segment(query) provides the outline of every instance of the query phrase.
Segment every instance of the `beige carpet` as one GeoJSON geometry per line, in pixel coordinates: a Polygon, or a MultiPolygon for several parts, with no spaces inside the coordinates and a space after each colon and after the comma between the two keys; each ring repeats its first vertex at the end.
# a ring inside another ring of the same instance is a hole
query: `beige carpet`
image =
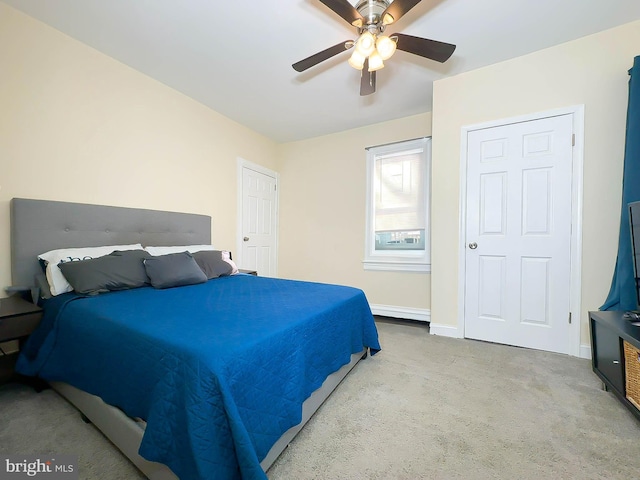
{"type": "MultiPolygon", "coordinates": [[[[588,360],[505,346],[432,336],[425,325],[379,320],[378,324],[383,352],[360,363],[329,399],[268,472],[269,480],[334,479],[626,479],[640,479],[640,423],[609,393],[602,390],[588,360]]],[[[8,453],[66,453],[80,455],[80,479],[141,479],[139,472],[92,426],[83,423],[75,410],[51,390],[37,394],[25,386],[12,384],[0,387],[0,451],[8,453]]]]}
{"type": "Polygon", "coordinates": [[[640,424],[611,394],[601,390],[601,383],[592,371],[590,361],[566,356],[473,341],[430,336],[424,326],[378,322],[383,353],[359,364],[344,384],[332,396],[268,472],[270,480],[299,479],[555,479],[640,479],[640,424]]]}

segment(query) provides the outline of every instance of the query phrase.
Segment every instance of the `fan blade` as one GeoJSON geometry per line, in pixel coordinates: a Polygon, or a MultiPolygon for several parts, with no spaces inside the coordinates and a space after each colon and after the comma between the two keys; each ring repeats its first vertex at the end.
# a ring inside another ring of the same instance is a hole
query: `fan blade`
{"type": "Polygon", "coordinates": [[[380,17],[385,25],[387,25],[397,21],[405,14],[417,4],[422,0],[394,0],[387,8],[380,17]]]}
{"type": "Polygon", "coordinates": [[[399,33],[391,36],[398,37],[397,48],[404,51],[443,63],[450,58],[456,48],[455,45],[419,37],[399,33]]]}
{"type": "Polygon", "coordinates": [[[292,66],[296,71],[301,72],[326,60],[338,54],[347,50],[353,46],[353,41],[349,40],[348,41],[342,42],[293,64],[292,66]]]}
{"type": "Polygon", "coordinates": [[[364,66],[362,70],[361,77],[360,92],[360,96],[364,96],[369,95],[375,93],[376,89],[376,71],[370,72],[368,70],[368,59],[365,59],[364,66]]]}
{"type": "Polygon", "coordinates": [[[364,24],[364,19],[358,11],[346,0],[319,0],[324,4],[342,18],[352,25],[358,27],[362,27],[364,24]]]}

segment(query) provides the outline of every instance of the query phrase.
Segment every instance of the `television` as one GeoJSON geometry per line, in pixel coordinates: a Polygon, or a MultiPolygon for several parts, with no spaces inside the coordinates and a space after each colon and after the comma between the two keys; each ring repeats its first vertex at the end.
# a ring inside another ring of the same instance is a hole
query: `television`
{"type": "Polygon", "coordinates": [[[629,212],[630,231],[631,239],[632,259],[635,291],[636,295],[636,313],[640,307],[640,229],[640,201],[636,201],[628,204],[629,212]]]}

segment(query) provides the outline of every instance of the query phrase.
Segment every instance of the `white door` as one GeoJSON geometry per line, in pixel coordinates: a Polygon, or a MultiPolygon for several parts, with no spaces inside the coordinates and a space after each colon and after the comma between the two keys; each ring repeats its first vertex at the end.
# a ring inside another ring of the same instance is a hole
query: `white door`
{"type": "Polygon", "coordinates": [[[570,307],[572,199],[572,114],[470,131],[467,138],[466,268],[464,330],[464,337],[569,354],[571,347],[570,307]]]}
{"type": "Polygon", "coordinates": [[[259,276],[276,276],[276,256],[277,188],[277,180],[275,176],[271,176],[243,165],[242,170],[242,227],[241,231],[242,241],[240,267],[244,269],[257,270],[259,276]]]}

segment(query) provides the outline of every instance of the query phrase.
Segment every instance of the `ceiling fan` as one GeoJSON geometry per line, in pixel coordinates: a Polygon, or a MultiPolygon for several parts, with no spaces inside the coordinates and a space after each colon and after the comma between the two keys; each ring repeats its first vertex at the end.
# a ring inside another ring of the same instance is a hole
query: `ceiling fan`
{"type": "Polygon", "coordinates": [[[360,96],[373,94],[376,89],[376,71],[384,67],[384,61],[390,58],[397,49],[443,63],[453,54],[456,46],[447,43],[399,33],[389,36],[383,35],[387,26],[396,21],[422,0],[359,0],[355,7],[346,0],[319,0],[358,30],[357,40],[347,40],[295,63],[291,66],[298,72],[304,71],[342,52],[355,47],[348,63],[353,67],[361,71],[360,96]]]}

